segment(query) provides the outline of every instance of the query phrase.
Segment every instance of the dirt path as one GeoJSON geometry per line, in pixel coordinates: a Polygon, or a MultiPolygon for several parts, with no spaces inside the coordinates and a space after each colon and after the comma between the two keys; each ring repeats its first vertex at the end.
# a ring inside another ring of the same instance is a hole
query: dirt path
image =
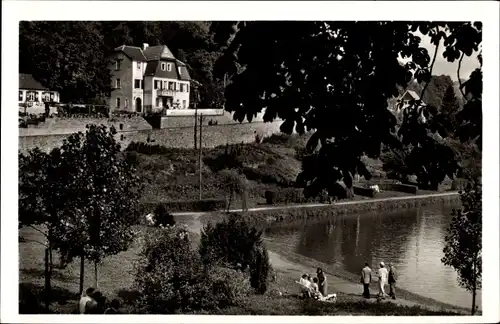
{"type": "MultiPolygon", "coordinates": [[[[330,206],[340,206],[360,204],[365,204],[389,201],[399,201],[421,199],[440,197],[444,197],[458,195],[458,191],[451,192],[439,193],[434,194],[412,195],[398,197],[378,198],[369,199],[363,200],[349,201],[339,202],[330,206]]],[[[276,206],[269,206],[249,208],[248,212],[260,211],[277,210],[281,210],[301,208],[308,208],[321,207],[328,206],[328,204],[314,203],[309,204],[286,205],[276,206]]],[[[175,216],[198,216],[207,215],[213,212],[178,212],[176,213],[171,213],[175,216]]],[[[242,212],[242,209],[233,209],[229,212],[242,212]]]]}

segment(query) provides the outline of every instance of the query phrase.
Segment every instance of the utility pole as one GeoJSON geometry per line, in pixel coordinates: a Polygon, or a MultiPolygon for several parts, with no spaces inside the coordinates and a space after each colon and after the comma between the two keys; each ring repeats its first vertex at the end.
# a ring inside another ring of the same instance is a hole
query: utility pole
{"type": "Polygon", "coordinates": [[[197,111],[197,107],[195,108],[194,123],[194,148],[196,151],[197,147],[197,128],[198,128],[197,124],[198,118],[197,111]]]}
{"type": "Polygon", "coordinates": [[[200,132],[199,147],[199,198],[201,201],[202,197],[202,132],[203,116],[204,115],[200,114],[199,125],[200,129],[199,134],[200,132]]]}

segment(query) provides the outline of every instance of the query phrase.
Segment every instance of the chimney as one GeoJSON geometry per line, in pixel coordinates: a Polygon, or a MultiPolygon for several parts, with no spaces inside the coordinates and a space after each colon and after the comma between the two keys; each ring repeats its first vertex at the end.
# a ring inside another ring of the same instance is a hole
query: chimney
{"type": "Polygon", "coordinates": [[[143,50],[146,50],[149,46],[149,44],[147,43],[143,43],[143,50]]]}

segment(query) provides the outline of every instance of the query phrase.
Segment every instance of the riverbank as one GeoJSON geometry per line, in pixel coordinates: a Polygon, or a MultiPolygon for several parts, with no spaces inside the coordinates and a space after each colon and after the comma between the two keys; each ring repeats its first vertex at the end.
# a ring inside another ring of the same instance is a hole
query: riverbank
{"type": "MultiPolygon", "coordinates": [[[[459,196],[457,192],[449,192],[447,193],[378,199],[369,199],[362,201],[354,201],[342,202],[335,205],[312,204],[288,206],[275,206],[251,208],[246,216],[255,220],[255,214],[259,214],[260,224],[266,228],[292,228],[296,225],[303,226],[303,220],[307,219],[309,223],[316,221],[321,222],[323,217],[331,217],[337,214],[347,214],[373,210],[387,210],[436,204],[453,204],[459,202],[459,196]],[[286,216],[281,222],[264,215],[276,215],[277,213],[286,216]],[[308,212],[294,213],[301,209],[308,212]],[[321,215],[319,211],[326,212],[321,215]]],[[[329,290],[350,301],[363,300],[360,295],[361,288],[358,282],[359,277],[328,265],[292,252],[286,247],[273,241],[272,237],[266,237],[265,241],[270,253],[270,260],[282,280],[278,288],[286,294],[291,290],[297,292],[299,288],[293,283],[304,273],[313,273],[317,267],[323,268],[329,276],[329,290]]],[[[468,315],[470,309],[443,302],[416,294],[398,287],[398,297],[397,301],[387,300],[389,302],[404,306],[414,306],[425,307],[434,311],[446,310],[468,315]]],[[[177,213],[176,216],[182,219],[191,218],[194,222],[190,224],[194,231],[198,231],[200,225],[219,220],[211,213],[177,213]],[[193,225],[198,222],[198,226],[193,225]]],[[[376,285],[374,282],[372,289],[373,294],[376,290],[376,285]]],[[[241,210],[232,210],[232,212],[241,212],[241,210]]]]}

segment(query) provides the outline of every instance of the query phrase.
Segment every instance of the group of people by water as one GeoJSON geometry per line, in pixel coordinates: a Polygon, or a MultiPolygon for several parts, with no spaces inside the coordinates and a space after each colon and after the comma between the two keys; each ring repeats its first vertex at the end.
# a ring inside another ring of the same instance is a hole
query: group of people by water
{"type": "MultiPolygon", "coordinates": [[[[361,272],[361,282],[363,286],[363,297],[369,299],[370,297],[370,285],[373,281],[373,277],[377,277],[378,294],[377,297],[384,300],[387,297],[391,297],[392,299],[396,299],[396,283],[397,277],[395,268],[390,262],[388,265],[388,269],[383,262],[379,262],[379,268],[374,276],[373,272],[368,263],[365,263],[365,265],[361,272]],[[388,283],[389,284],[390,291],[388,295],[385,291],[385,287],[388,283]]],[[[298,282],[301,286],[302,298],[312,298],[324,301],[327,300],[336,300],[336,294],[327,294],[327,279],[322,269],[318,267],[317,272],[317,276],[313,278],[308,274],[303,274],[298,282]]]]}
{"type": "MultiPolygon", "coordinates": [[[[378,272],[377,270],[378,283],[377,281],[378,291],[378,297],[384,299],[389,296],[393,299],[396,299],[396,282],[397,278],[396,273],[394,266],[390,263],[388,264],[389,270],[385,266],[384,262],[380,262],[378,272]],[[386,284],[389,284],[390,290],[389,295],[386,294],[385,289],[386,284]]],[[[372,270],[367,262],[361,272],[361,282],[363,285],[363,297],[370,298],[370,292],[369,287],[372,280],[372,270]]]]}
{"type": "Polygon", "coordinates": [[[114,299],[109,303],[107,303],[106,298],[101,292],[96,290],[93,288],[88,288],[82,295],[79,302],[79,314],[119,314],[120,303],[118,299],[114,299]]]}

